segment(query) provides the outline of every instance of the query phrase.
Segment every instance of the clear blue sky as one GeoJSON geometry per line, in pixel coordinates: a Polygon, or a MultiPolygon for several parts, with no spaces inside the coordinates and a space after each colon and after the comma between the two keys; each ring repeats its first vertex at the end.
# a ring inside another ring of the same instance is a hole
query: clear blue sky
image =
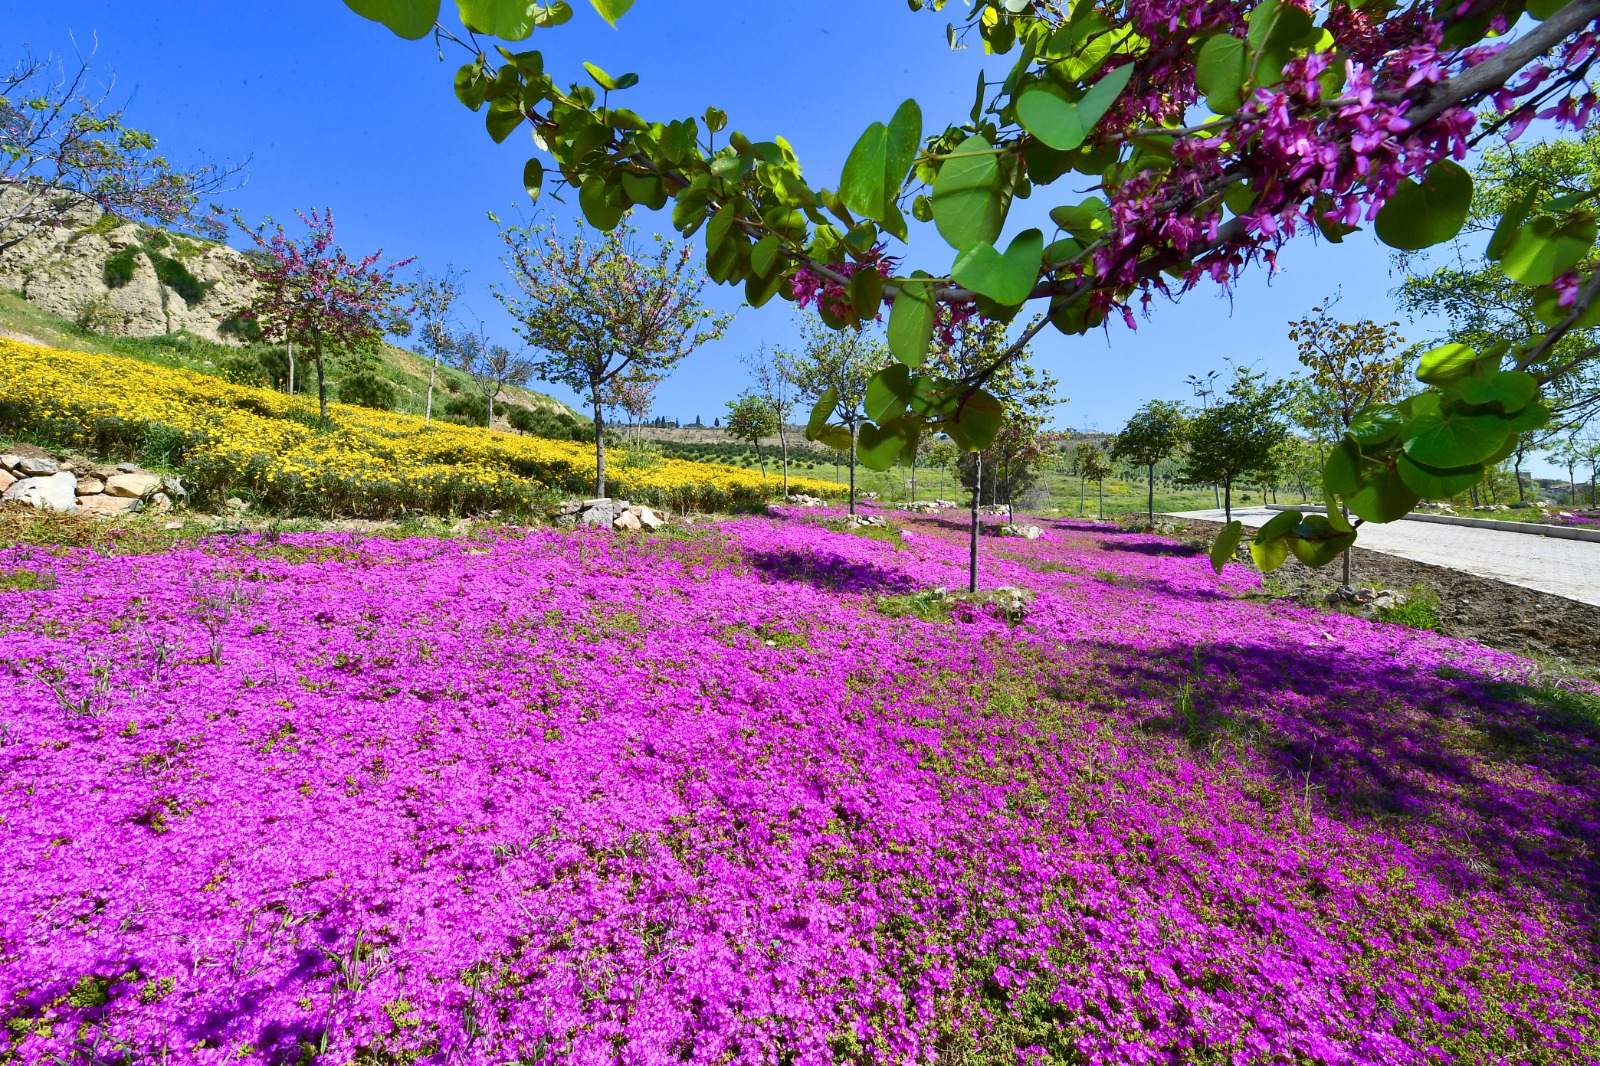
{"type": "MultiPolygon", "coordinates": [[[[228,199],[249,219],[326,205],[335,211],[341,243],[355,253],[378,248],[436,270],[451,262],[469,270],[470,306],[505,341],[516,339],[486,288],[504,275],[490,209],[506,217],[526,201],[519,174],[533,147],[521,133],[496,146],[450,90],[459,56],[448,51],[442,64],[431,42],[404,42],[333,0],[276,0],[264,4],[205,0],[0,0],[7,53],[96,51],[96,67],[115,76],[115,99],[176,158],[252,156],[247,185],[228,199]]],[[[574,21],[529,42],[544,51],[547,69],[563,80],[581,80],[583,60],[642,77],[627,102],[649,118],[687,117],[715,104],[755,140],[781,133],[796,147],[812,186],[835,186],[844,158],[861,130],[913,95],[921,102],[928,127],[956,119],[969,109],[982,53],[947,49],[941,17],[912,13],[898,0],[843,5],[641,0],[613,31],[581,0],[574,21]]],[[[1277,278],[1255,271],[1229,298],[1206,286],[1173,305],[1159,301],[1137,330],[1068,338],[1047,329],[1034,357],[1063,383],[1058,425],[1113,430],[1146,398],[1191,399],[1183,377],[1243,361],[1283,375],[1297,368],[1285,325],[1337,288],[1346,317],[1397,318],[1389,292],[1398,283],[1385,250],[1364,232],[1335,247],[1301,237],[1284,250],[1277,278]]],[[[776,299],[762,309],[741,309],[727,338],[694,354],[660,390],[660,414],[709,423],[746,381],[739,357],[762,344],[785,344],[793,337],[792,305],[776,299]]],[[[1012,230],[1036,223],[1051,205],[1074,199],[1066,179],[1013,210],[1012,230]]],[[[943,273],[953,253],[928,228],[914,236],[911,261],[943,273]]],[[[715,288],[710,299],[729,311],[740,307],[734,289],[715,288]]],[[[570,221],[576,206],[548,203],[557,221],[570,221]]],[[[1409,338],[1432,335],[1425,323],[1406,323],[1409,338]]],[[[669,225],[646,218],[640,226],[670,234],[669,225]]]]}

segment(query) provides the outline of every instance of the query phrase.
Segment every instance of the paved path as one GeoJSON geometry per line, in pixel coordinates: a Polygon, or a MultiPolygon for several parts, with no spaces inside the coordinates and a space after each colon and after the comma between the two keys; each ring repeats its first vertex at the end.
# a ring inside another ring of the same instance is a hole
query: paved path
{"type": "MultiPolygon", "coordinates": [[[[1600,606],[1600,543],[1548,538],[1535,535],[1459,526],[1403,521],[1385,525],[1365,524],[1360,529],[1357,547],[1433,565],[1441,566],[1593,605],[1600,606]]],[[[1233,516],[1248,526],[1258,528],[1276,513],[1263,507],[1233,508],[1233,516]]],[[[1225,514],[1220,509],[1177,513],[1175,517],[1222,522],[1225,514]]]]}

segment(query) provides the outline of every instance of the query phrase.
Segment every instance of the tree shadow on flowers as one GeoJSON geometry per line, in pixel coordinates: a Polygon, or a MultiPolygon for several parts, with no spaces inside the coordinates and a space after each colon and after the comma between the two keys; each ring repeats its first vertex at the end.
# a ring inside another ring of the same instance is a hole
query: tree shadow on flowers
{"type": "Polygon", "coordinates": [[[850,559],[827,550],[782,548],[747,553],[749,564],[766,580],[803,583],[832,592],[902,594],[916,591],[917,583],[904,573],[868,562],[850,559]]]}
{"type": "Polygon", "coordinates": [[[1226,736],[1243,740],[1288,796],[1317,799],[1322,809],[1339,820],[1380,824],[1430,855],[1447,879],[1469,889],[1500,882],[1538,885],[1547,895],[1591,907],[1600,895],[1600,729],[1595,718],[1576,713],[1549,691],[1495,680],[1423,659],[1342,646],[1304,647],[1220,643],[1154,655],[1111,646],[1104,648],[1112,689],[1149,714],[1141,724],[1149,731],[1181,735],[1197,748],[1209,749],[1226,736]]]}
{"type": "Polygon", "coordinates": [[[1185,558],[1203,554],[1206,550],[1203,545],[1168,542],[1146,541],[1128,541],[1112,539],[1102,539],[1099,544],[1100,550],[1112,552],[1130,553],[1153,557],[1180,557],[1185,558]]]}

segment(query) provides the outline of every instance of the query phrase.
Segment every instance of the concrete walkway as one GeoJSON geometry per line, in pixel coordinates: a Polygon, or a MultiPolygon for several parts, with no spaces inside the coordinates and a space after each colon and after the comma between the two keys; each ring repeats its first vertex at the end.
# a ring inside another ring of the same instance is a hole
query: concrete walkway
{"type": "MultiPolygon", "coordinates": [[[[1600,544],[1477,528],[1415,522],[1398,522],[1385,525],[1367,524],[1360,527],[1357,547],[1422,563],[1445,567],[1600,607],[1600,544]]],[[[1278,512],[1261,507],[1233,508],[1233,517],[1249,527],[1258,528],[1278,512]]],[[[1225,521],[1221,509],[1176,513],[1174,517],[1216,522],[1225,521]]]]}

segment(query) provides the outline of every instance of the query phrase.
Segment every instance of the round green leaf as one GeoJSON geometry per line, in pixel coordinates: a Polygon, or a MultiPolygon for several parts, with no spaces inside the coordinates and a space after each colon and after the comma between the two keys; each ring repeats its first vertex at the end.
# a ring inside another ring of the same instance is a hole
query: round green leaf
{"type": "Polygon", "coordinates": [[[901,104],[889,124],[873,123],[856,143],[847,159],[841,179],[839,196],[846,206],[860,214],[884,222],[894,206],[906,176],[914,160],[921,140],[922,116],[917,101],[908,99],[901,104]]]}
{"type": "Polygon", "coordinates": [[[1339,557],[1356,542],[1356,533],[1342,522],[1342,518],[1336,518],[1320,514],[1310,514],[1302,521],[1298,536],[1289,540],[1290,547],[1297,559],[1306,565],[1316,568],[1326,565],[1339,557]]]}
{"type": "MultiPolygon", "coordinates": [[[[1537,289],[1533,297],[1532,309],[1536,317],[1547,327],[1553,327],[1564,321],[1573,309],[1559,305],[1559,293],[1553,288],[1548,286],[1537,289]]],[[[1588,329],[1600,324],[1600,301],[1596,301],[1583,311],[1574,324],[1573,329],[1588,329]]]]}
{"type": "Polygon", "coordinates": [[[988,243],[976,245],[958,255],[952,269],[952,278],[957,283],[1004,306],[1017,306],[1026,301],[1038,277],[1043,257],[1043,235],[1039,229],[1029,229],[1018,235],[1003,255],[988,243]]]}
{"type": "Polygon", "coordinates": [[[999,400],[986,391],[980,389],[969,397],[960,407],[953,420],[945,423],[944,428],[958,448],[964,451],[978,451],[988,447],[993,441],[1000,428],[1004,413],[1003,406],[999,400]]]}
{"type": "Polygon", "coordinates": [[[865,395],[863,407],[866,416],[873,421],[881,424],[899,417],[905,410],[912,391],[912,383],[909,367],[900,363],[895,363],[879,371],[869,380],[865,395]]]}
{"type": "Polygon", "coordinates": [[[1458,343],[1447,343],[1424,353],[1415,376],[1422,382],[1434,385],[1443,385],[1473,372],[1479,359],[1477,352],[1469,345],[1458,343]]]}
{"type": "Polygon", "coordinates": [[[1408,455],[1402,454],[1398,457],[1397,468],[1400,477],[1411,490],[1424,499],[1443,500],[1452,498],[1468,490],[1481,480],[1484,470],[1482,464],[1474,464],[1448,469],[1433,468],[1416,462],[1408,455]]]}
{"type": "Polygon", "coordinates": [[[992,145],[981,135],[976,134],[961,143],[943,163],[933,185],[932,204],[935,223],[942,237],[957,250],[964,250],[978,244],[992,244],[1001,233],[1005,218],[1005,202],[1000,187],[1000,167],[992,145]]]}
{"type": "Polygon", "coordinates": [[[932,285],[924,280],[928,275],[922,271],[916,271],[911,279],[901,279],[898,283],[898,291],[892,305],[887,328],[887,340],[891,351],[901,362],[910,367],[918,367],[929,350],[935,326],[936,313],[932,285]]]}
{"type": "Polygon", "coordinates": [[[1238,110],[1249,75],[1249,54],[1244,41],[1226,33],[1208,39],[1200,50],[1196,63],[1196,83],[1205,96],[1210,110],[1219,115],[1231,115],[1238,110]]]}
{"type": "Polygon", "coordinates": [[[1250,544],[1250,551],[1253,561],[1264,574],[1277,569],[1286,561],[1289,553],[1289,542],[1281,538],[1264,542],[1258,538],[1250,544]]]}
{"type": "Polygon", "coordinates": [[[812,441],[819,440],[821,434],[837,408],[839,397],[837,389],[829,386],[819,398],[812,409],[805,432],[806,439],[812,441]]]}
{"type": "Polygon", "coordinates": [[[1403,182],[1380,211],[1375,221],[1375,233],[1384,243],[1401,250],[1418,250],[1453,239],[1464,225],[1472,201],[1472,178],[1464,168],[1450,160],[1440,160],[1429,167],[1421,182],[1409,179],[1403,182]]]}
{"type": "Polygon", "coordinates": [[[1394,405],[1371,405],[1356,414],[1346,431],[1363,450],[1375,449],[1398,437],[1405,423],[1404,417],[1394,405]]]}
{"type": "Polygon", "coordinates": [[[1512,428],[1510,420],[1491,415],[1444,415],[1437,394],[1425,394],[1416,400],[1412,418],[1403,430],[1404,452],[1418,463],[1440,469],[1460,467],[1485,461],[1501,447],[1512,428]]]}
{"type": "Polygon", "coordinates": [[[531,200],[537,201],[541,191],[544,169],[541,161],[536,158],[530,158],[525,165],[523,177],[525,189],[531,200]]]}
{"type": "Polygon", "coordinates": [[[618,190],[611,188],[604,179],[596,175],[592,175],[582,183],[579,192],[580,207],[586,219],[590,224],[603,231],[609,231],[617,225],[626,209],[618,190]]]}
{"type": "Polygon", "coordinates": [[[1356,492],[1345,495],[1344,500],[1350,511],[1366,521],[1378,523],[1389,523],[1400,519],[1415,507],[1420,498],[1391,467],[1371,465],[1362,470],[1362,481],[1356,492]]]}
{"type": "Polygon", "coordinates": [[[896,418],[881,424],[865,423],[860,426],[857,439],[857,457],[862,464],[875,471],[887,471],[902,454],[916,429],[915,421],[905,418],[896,418]]]}
{"type": "Polygon", "coordinates": [[[1324,465],[1323,480],[1325,490],[1332,495],[1344,496],[1357,490],[1360,484],[1360,451],[1353,441],[1345,440],[1332,449],[1324,465]]]}
{"type": "Polygon", "coordinates": [[[1227,562],[1235,556],[1242,535],[1243,527],[1240,521],[1234,520],[1224,526],[1211,547],[1209,557],[1215,573],[1220,574],[1227,562]]]}
{"type": "Polygon", "coordinates": [[[345,0],[347,6],[361,16],[379,22],[401,37],[414,40],[423,38],[431,32],[438,19],[440,4],[439,0],[345,0]]]}
{"type": "Polygon", "coordinates": [[[631,8],[634,0],[591,0],[592,7],[612,26],[631,8]]]}
{"type": "Polygon", "coordinates": [[[1462,401],[1472,406],[1497,405],[1503,415],[1513,415],[1527,407],[1539,393],[1539,382],[1532,374],[1521,371],[1494,371],[1481,377],[1467,376],[1456,382],[1451,388],[1462,401]]]}
{"type": "Polygon", "coordinates": [[[1303,517],[1302,512],[1293,510],[1279,512],[1257,531],[1254,543],[1261,544],[1268,543],[1291,534],[1300,523],[1303,517]]]}
{"type": "Polygon", "coordinates": [[[1501,261],[1502,268],[1513,280],[1526,285],[1547,285],[1573,268],[1589,253],[1597,234],[1596,221],[1589,219],[1575,219],[1563,225],[1551,216],[1541,214],[1518,229],[1506,245],[1501,261]]]}

